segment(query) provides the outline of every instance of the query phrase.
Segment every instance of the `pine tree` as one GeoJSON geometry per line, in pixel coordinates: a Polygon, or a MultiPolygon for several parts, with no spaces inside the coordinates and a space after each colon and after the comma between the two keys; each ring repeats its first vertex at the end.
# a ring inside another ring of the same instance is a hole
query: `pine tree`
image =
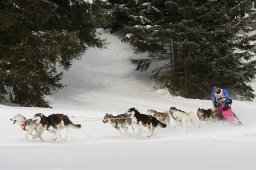
{"type": "Polygon", "coordinates": [[[89,47],[101,47],[105,44],[98,36],[95,29],[96,25],[95,20],[96,12],[92,10],[95,6],[82,0],[2,0],[0,3],[0,52],[0,100],[4,101],[7,94],[11,102],[20,104],[26,106],[35,106],[48,107],[48,103],[44,100],[44,96],[49,94],[53,91],[63,87],[60,81],[62,77],[62,72],[56,70],[59,66],[66,70],[70,68],[73,59],[79,59],[79,56],[89,47]]]}
{"type": "Polygon", "coordinates": [[[153,76],[160,86],[167,87],[171,94],[192,98],[208,98],[211,85],[214,81],[219,81],[222,86],[229,89],[233,94],[249,100],[254,98],[253,89],[247,84],[255,76],[256,70],[256,62],[254,58],[255,54],[255,47],[254,43],[256,36],[248,34],[251,30],[248,26],[249,22],[255,19],[255,12],[252,8],[253,4],[253,0],[245,0],[241,1],[233,0],[221,0],[217,1],[201,0],[158,0],[138,0],[136,5],[129,5],[133,1],[126,1],[122,4],[113,4],[118,12],[113,12],[118,21],[121,12],[122,18],[126,18],[125,22],[118,22],[122,31],[126,34],[122,40],[129,42],[134,48],[135,52],[140,53],[146,52],[149,54],[148,58],[142,59],[132,59],[131,61],[137,65],[137,70],[142,71],[147,70],[152,63],[157,63],[158,67],[154,71],[153,76]]]}

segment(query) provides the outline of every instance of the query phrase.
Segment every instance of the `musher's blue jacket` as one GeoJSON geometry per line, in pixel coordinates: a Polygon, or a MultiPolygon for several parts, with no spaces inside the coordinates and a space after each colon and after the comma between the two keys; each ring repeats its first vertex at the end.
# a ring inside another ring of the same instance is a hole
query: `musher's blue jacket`
{"type": "Polygon", "coordinates": [[[211,93],[211,98],[213,105],[216,105],[218,103],[226,103],[230,104],[232,103],[232,99],[229,93],[226,89],[221,89],[221,90],[220,94],[215,93],[213,90],[211,93]],[[223,96],[221,97],[219,97],[219,95],[223,96]]]}

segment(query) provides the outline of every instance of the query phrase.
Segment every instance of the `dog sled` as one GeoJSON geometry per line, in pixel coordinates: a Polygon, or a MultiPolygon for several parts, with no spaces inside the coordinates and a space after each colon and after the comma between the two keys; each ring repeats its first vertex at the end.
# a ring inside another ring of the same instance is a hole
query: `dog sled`
{"type": "Polygon", "coordinates": [[[243,123],[240,120],[232,110],[230,106],[228,104],[224,103],[222,105],[221,103],[216,111],[218,112],[218,115],[220,120],[224,120],[233,124],[240,125],[243,123]]]}

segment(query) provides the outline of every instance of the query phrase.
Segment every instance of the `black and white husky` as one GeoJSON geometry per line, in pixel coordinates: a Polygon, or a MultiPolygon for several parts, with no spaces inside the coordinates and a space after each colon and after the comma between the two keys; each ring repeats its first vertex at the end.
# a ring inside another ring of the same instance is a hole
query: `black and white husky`
{"type": "Polygon", "coordinates": [[[122,114],[120,114],[116,116],[111,115],[113,114],[108,114],[108,113],[104,116],[103,121],[103,123],[109,123],[122,134],[121,128],[123,130],[126,135],[127,133],[128,127],[131,126],[133,131],[134,131],[134,129],[132,125],[132,123],[131,114],[126,114],[128,113],[122,114]]]}
{"type": "Polygon", "coordinates": [[[186,122],[190,121],[193,125],[196,125],[196,122],[199,122],[199,118],[198,120],[197,115],[190,112],[186,112],[178,109],[174,107],[171,107],[169,110],[171,116],[176,123],[174,126],[175,128],[178,124],[184,128],[185,131],[186,127],[186,122]]]}
{"type": "Polygon", "coordinates": [[[9,120],[13,121],[13,124],[17,124],[16,123],[21,126],[21,129],[27,132],[25,136],[28,140],[30,135],[34,139],[39,138],[42,142],[43,140],[42,136],[41,136],[44,130],[42,127],[43,126],[38,125],[35,120],[30,119],[26,119],[23,115],[19,114],[16,115],[12,118],[9,120]]]}
{"type": "Polygon", "coordinates": [[[163,123],[164,123],[168,126],[166,127],[170,127],[170,113],[168,112],[159,112],[155,110],[151,109],[150,108],[147,112],[147,114],[151,115],[155,117],[160,121],[163,123]]]}
{"type": "Polygon", "coordinates": [[[161,122],[153,116],[151,115],[141,114],[138,110],[134,108],[130,108],[127,113],[130,114],[132,114],[133,123],[140,124],[145,125],[143,126],[148,126],[149,133],[151,133],[147,136],[150,137],[154,134],[154,131],[157,126],[159,126],[163,128],[167,127],[165,126],[167,125],[161,122]]]}
{"type": "Polygon", "coordinates": [[[197,115],[200,121],[206,121],[208,123],[210,121],[216,122],[214,121],[218,120],[225,119],[223,118],[222,118],[220,114],[219,115],[216,109],[206,109],[198,108],[197,113],[197,115]]]}
{"type": "Polygon", "coordinates": [[[48,116],[43,115],[42,113],[37,113],[39,114],[35,114],[33,120],[36,120],[36,123],[41,125],[44,129],[55,134],[55,136],[54,140],[61,139],[62,139],[60,132],[61,129],[65,129],[66,131],[65,137],[64,140],[66,140],[68,136],[69,128],[81,128],[81,125],[79,124],[75,124],[71,121],[67,115],[61,114],[52,114],[48,116]]]}

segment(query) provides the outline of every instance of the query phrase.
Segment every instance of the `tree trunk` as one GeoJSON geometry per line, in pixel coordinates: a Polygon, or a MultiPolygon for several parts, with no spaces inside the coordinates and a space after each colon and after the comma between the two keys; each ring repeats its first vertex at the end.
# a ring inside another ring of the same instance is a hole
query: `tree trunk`
{"type": "Polygon", "coordinates": [[[189,73],[188,62],[189,52],[187,48],[186,47],[182,50],[184,50],[183,56],[184,66],[184,95],[185,97],[189,97],[189,73]]]}

